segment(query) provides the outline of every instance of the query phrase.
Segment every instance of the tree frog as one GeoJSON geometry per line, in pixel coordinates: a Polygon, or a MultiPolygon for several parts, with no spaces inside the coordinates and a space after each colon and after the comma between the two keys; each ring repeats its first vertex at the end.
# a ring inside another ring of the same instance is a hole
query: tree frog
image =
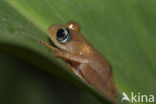
{"type": "Polygon", "coordinates": [[[49,48],[53,51],[55,52],[54,56],[61,58],[74,73],[84,80],[89,84],[105,95],[111,100],[115,102],[116,102],[116,98],[117,92],[114,81],[111,67],[107,60],[103,57],[101,53],[97,51],[81,33],[80,31],[80,27],[78,23],[74,22],[70,21],[72,22],[68,22],[65,26],[59,24],[55,24],[49,27],[48,32],[49,32],[49,36],[51,40],[56,46],[57,47],[54,47],[41,40],[40,42],[44,45],[49,48]]]}

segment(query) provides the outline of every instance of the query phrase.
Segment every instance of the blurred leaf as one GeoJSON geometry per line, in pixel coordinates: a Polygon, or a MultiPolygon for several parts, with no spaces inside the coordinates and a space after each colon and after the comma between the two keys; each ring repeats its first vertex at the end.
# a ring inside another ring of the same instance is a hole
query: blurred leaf
{"type": "Polygon", "coordinates": [[[70,20],[77,21],[81,26],[81,31],[94,46],[109,60],[113,67],[114,76],[117,87],[119,92],[122,93],[123,91],[129,94],[133,91],[134,92],[139,92],[143,94],[154,94],[156,91],[156,77],[155,73],[156,63],[155,65],[156,59],[156,41],[155,43],[156,35],[155,37],[156,31],[155,27],[156,21],[155,22],[156,14],[156,1],[154,0],[147,1],[147,0],[104,0],[96,0],[91,1],[87,0],[73,0],[75,1],[67,0],[26,0],[7,0],[5,2],[0,0],[0,49],[4,51],[12,53],[38,66],[53,73],[58,76],[66,79],[88,90],[92,93],[104,103],[106,99],[88,87],[72,74],[62,61],[53,58],[50,51],[39,43],[40,39],[48,42],[48,36],[46,33],[48,27],[52,24],[56,23],[60,24],[64,24],[70,20]]]}
{"type": "Polygon", "coordinates": [[[8,55],[0,52],[0,86],[0,104],[100,104],[94,97],[79,89],[75,87],[61,79],[50,74],[43,72],[45,71],[40,70],[32,65],[14,56],[8,55]]]}

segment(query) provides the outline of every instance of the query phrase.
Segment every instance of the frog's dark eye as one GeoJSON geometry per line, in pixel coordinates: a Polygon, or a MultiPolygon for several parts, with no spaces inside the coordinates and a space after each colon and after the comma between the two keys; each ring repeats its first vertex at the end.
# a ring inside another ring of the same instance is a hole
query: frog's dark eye
{"type": "Polygon", "coordinates": [[[71,35],[70,37],[70,33],[69,29],[65,28],[62,28],[58,30],[56,36],[57,34],[57,40],[62,43],[68,42],[67,41],[70,39],[71,35]]]}

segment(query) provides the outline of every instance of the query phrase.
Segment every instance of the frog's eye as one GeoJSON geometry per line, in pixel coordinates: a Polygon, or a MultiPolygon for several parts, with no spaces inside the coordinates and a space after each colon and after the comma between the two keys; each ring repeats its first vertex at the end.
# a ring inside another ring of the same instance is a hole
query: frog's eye
{"type": "Polygon", "coordinates": [[[80,31],[80,27],[78,23],[71,21],[67,23],[66,26],[68,28],[76,32],[80,31]]]}
{"type": "Polygon", "coordinates": [[[69,29],[65,28],[62,28],[58,30],[56,36],[57,34],[57,40],[62,43],[63,43],[67,42],[70,38],[71,37],[69,29]]]}

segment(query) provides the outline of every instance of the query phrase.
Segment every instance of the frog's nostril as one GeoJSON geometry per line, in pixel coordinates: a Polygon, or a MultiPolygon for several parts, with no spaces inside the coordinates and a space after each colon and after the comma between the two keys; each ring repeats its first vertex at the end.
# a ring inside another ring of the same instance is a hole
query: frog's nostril
{"type": "Polygon", "coordinates": [[[48,32],[49,32],[56,27],[55,23],[54,25],[52,25],[48,28],[48,32]]]}
{"type": "Polygon", "coordinates": [[[49,33],[52,27],[51,25],[48,29],[48,31],[49,33]]]}

